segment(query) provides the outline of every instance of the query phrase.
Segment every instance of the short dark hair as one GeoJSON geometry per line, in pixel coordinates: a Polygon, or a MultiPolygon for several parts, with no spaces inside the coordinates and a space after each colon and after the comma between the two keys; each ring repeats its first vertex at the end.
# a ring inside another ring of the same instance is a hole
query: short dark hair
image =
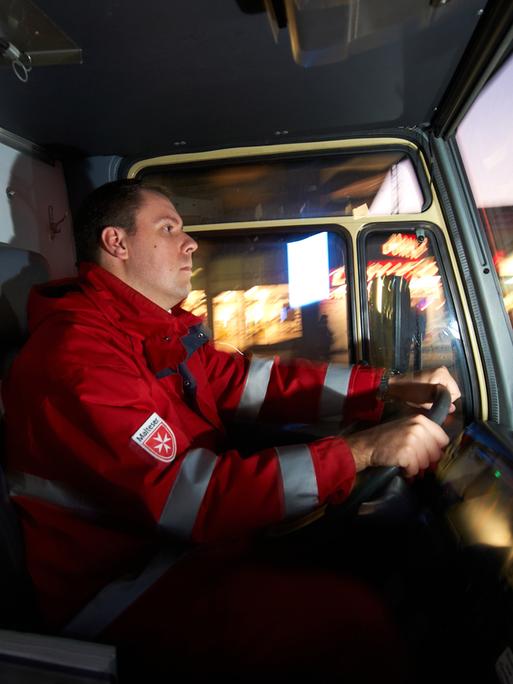
{"type": "Polygon", "coordinates": [[[136,213],[142,203],[142,191],[149,191],[154,192],[168,196],[163,189],[146,186],[138,179],[124,179],[110,182],[99,187],[87,196],[76,215],[74,222],[74,236],[78,263],[85,261],[98,262],[100,240],[103,229],[108,226],[115,226],[124,228],[128,234],[134,234],[136,227],[136,213]]]}

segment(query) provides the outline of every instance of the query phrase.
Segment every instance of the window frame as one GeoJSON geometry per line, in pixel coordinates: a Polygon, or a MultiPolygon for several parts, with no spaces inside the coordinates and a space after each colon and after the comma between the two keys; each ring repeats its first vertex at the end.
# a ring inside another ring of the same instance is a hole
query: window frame
{"type": "Polygon", "coordinates": [[[450,261],[446,253],[443,233],[436,224],[425,221],[398,221],[393,223],[377,221],[366,225],[359,233],[357,237],[357,250],[359,266],[360,302],[363,360],[368,363],[370,339],[369,314],[367,291],[367,259],[366,242],[370,235],[399,232],[412,234],[421,229],[429,234],[432,251],[438,266],[444,292],[454,313],[459,325],[461,340],[461,353],[462,408],[464,420],[467,421],[480,407],[477,376],[474,363],[474,358],[461,301],[454,279],[449,277],[452,270],[450,261]]]}

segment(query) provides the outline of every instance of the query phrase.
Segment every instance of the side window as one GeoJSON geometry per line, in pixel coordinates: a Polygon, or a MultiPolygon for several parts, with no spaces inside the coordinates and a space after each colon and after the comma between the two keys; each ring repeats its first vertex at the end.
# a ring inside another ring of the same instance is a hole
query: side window
{"type": "Polygon", "coordinates": [[[513,325],[513,129],[512,125],[513,95],[513,56],[503,66],[485,87],[459,126],[456,139],[477,208],[481,217],[482,226],[490,248],[502,291],[505,307],[513,325]]]}
{"type": "Polygon", "coordinates": [[[352,359],[349,309],[346,282],[346,240],[341,233],[317,227],[315,231],[263,231],[249,235],[229,230],[208,235],[200,233],[194,236],[200,247],[194,256],[193,289],[183,307],[203,317],[210,328],[217,347],[229,351],[237,350],[271,356],[277,354],[284,358],[300,357],[349,363],[352,359]]]}
{"type": "Polygon", "coordinates": [[[463,388],[466,374],[462,342],[462,333],[443,275],[440,258],[433,232],[425,228],[419,231],[370,229],[364,233],[361,245],[365,254],[367,285],[365,306],[367,310],[367,348],[364,355],[372,365],[398,368],[401,372],[431,368],[445,364],[463,388]]]}

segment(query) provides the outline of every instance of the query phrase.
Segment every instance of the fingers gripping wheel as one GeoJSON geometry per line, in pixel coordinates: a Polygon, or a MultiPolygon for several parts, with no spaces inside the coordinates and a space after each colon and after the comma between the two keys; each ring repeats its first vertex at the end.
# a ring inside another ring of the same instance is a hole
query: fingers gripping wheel
{"type": "Polygon", "coordinates": [[[448,415],[452,403],[450,394],[446,387],[437,384],[435,396],[431,409],[426,414],[429,419],[441,426],[445,421],[448,415]]]}
{"type": "MultiPolygon", "coordinates": [[[[401,471],[400,466],[394,466],[390,467],[381,467],[369,468],[363,473],[361,482],[357,484],[348,498],[341,504],[332,510],[337,512],[337,515],[346,515],[350,513],[356,513],[362,503],[374,499],[401,471]]],[[[452,401],[449,391],[442,385],[437,385],[432,406],[426,414],[428,418],[439,425],[443,424],[448,415],[452,401]]]]}

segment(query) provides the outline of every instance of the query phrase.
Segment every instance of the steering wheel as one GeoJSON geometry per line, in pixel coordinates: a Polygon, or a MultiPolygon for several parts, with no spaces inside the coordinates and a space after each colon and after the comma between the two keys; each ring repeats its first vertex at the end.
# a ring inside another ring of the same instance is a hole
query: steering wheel
{"type": "MultiPolygon", "coordinates": [[[[362,475],[361,482],[356,485],[350,495],[343,503],[336,506],[336,510],[342,515],[346,516],[349,512],[357,512],[362,503],[374,499],[396,476],[400,475],[401,469],[399,466],[391,466],[387,467],[375,467],[366,469],[362,475]]],[[[444,423],[448,415],[451,404],[451,397],[447,388],[442,385],[437,385],[432,406],[425,414],[428,418],[439,425],[444,423]]]]}
{"type": "MultiPolygon", "coordinates": [[[[375,467],[367,468],[361,475],[360,479],[347,499],[342,504],[332,505],[326,505],[298,519],[280,524],[270,532],[270,536],[277,537],[307,531],[311,534],[315,534],[314,530],[319,526],[325,526],[328,521],[341,521],[357,514],[360,507],[364,502],[369,502],[376,498],[380,492],[386,489],[401,472],[401,468],[397,465],[387,467],[375,467]]],[[[431,420],[439,425],[444,423],[448,415],[451,404],[451,397],[447,388],[442,385],[437,385],[433,402],[431,408],[424,414],[431,420]]]]}

